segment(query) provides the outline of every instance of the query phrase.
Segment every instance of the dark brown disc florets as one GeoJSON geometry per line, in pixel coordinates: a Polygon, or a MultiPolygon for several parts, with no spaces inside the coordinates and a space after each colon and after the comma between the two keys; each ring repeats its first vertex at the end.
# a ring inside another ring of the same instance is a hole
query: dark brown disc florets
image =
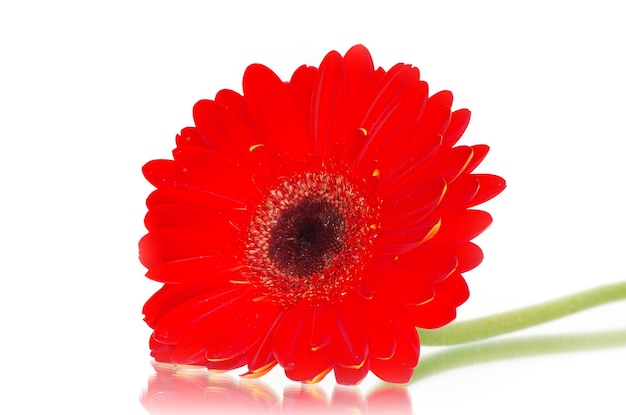
{"type": "Polygon", "coordinates": [[[359,281],[361,272],[370,254],[370,249],[378,227],[378,200],[366,197],[360,189],[341,175],[322,172],[299,175],[283,181],[276,187],[270,190],[254,214],[248,230],[245,256],[247,268],[246,278],[260,290],[262,296],[267,296],[284,305],[290,305],[303,298],[316,303],[340,300],[342,296],[359,281]]]}

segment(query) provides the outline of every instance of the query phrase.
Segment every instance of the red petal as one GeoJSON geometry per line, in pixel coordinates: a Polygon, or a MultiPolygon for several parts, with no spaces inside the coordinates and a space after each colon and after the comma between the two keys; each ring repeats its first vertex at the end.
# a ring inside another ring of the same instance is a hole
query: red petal
{"type": "Polygon", "coordinates": [[[252,64],[245,70],[243,81],[244,98],[252,120],[263,138],[263,142],[267,144],[281,154],[290,154],[294,156],[301,156],[302,150],[302,141],[309,139],[303,125],[297,122],[298,118],[290,92],[285,83],[281,81],[275,73],[265,66],[258,64],[252,64]]]}
{"type": "Polygon", "coordinates": [[[450,118],[450,122],[444,134],[443,142],[442,143],[442,147],[446,148],[450,148],[460,139],[462,135],[465,131],[469,123],[471,114],[469,110],[464,109],[453,111],[450,118]]]}
{"type": "Polygon", "coordinates": [[[250,172],[243,168],[239,165],[234,163],[221,154],[213,150],[201,147],[191,146],[179,148],[174,151],[174,159],[177,166],[189,177],[190,181],[211,192],[221,194],[234,199],[246,200],[249,194],[255,190],[250,179],[250,172]]]}
{"type": "Polygon", "coordinates": [[[395,353],[397,342],[396,335],[392,320],[387,312],[375,298],[370,300],[363,300],[359,302],[359,310],[363,310],[359,314],[361,317],[361,323],[367,334],[371,356],[384,359],[389,358],[395,353]]]}
{"type": "Polygon", "coordinates": [[[377,106],[370,110],[362,125],[368,134],[367,140],[355,158],[354,163],[358,164],[373,159],[383,159],[396,156],[396,151],[407,143],[414,136],[427,99],[427,84],[418,81],[419,75],[416,68],[406,67],[406,73],[398,80],[406,84],[395,90],[385,90],[394,95],[384,96],[379,96],[378,99],[387,99],[387,101],[372,104],[377,106]]]}
{"type": "Polygon", "coordinates": [[[195,231],[190,229],[176,228],[160,228],[153,231],[143,237],[139,243],[139,255],[141,261],[148,269],[165,262],[198,257],[213,256],[217,254],[215,247],[212,242],[205,232],[195,231]]]}
{"type": "Polygon", "coordinates": [[[416,249],[397,256],[393,262],[401,267],[411,267],[416,270],[419,270],[419,275],[428,276],[429,281],[437,282],[442,280],[448,276],[457,269],[459,263],[453,250],[445,248],[436,248],[423,246],[416,249]]]}
{"type": "Polygon", "coordinates": [[[430,329],[438,328],[447,324],[456,318],[456,308],[450,298],[438,292],[433,299],[429,302],[419,306],[407,306],[407,311],[416,327],[430,329]]]}
{"type": "Polygon", "coordinates": [[[336,52],[330,52],[321,63],[318,73],[318,78],[313,92],[311,106],[310,135],[312,140],[313,152],[322,159],[336,156],[338,152],[338,144],[346,141],[346,131],[359,127],[347,125],[345,117],[346,103],[346,75],[342,57],[336,52]]]}
{"type": "Polygon", "coordinates": [[[473,198],[468,207],[476,206],[489,200],[496,196],[504,190],[506,186],[505,180],[498,176],[485,174],[474,174],[472,176],[479,180],[480,184],[477,194],[473,198]]]}
{"type": "Polygon", "coordinates": [[[450,110],[453,99],[452,92],[445,90],[436,93],[430,97],[418,131],[419,135],[429,136],[435,134],[442,135],[446,131],[451,119],[451,114],[450,110]]]}
{"type": "Polygon", "coordinates": [[[154,336],[157,341],[170,344],[182,342],[186,339],[194,339],[201,335],[205,338],[223,327],[224,322],[236,315],[246,306],[248,299],[251,295],[250,287],[232,286],[227,286],[220,289],[197,296],[175,307],[161,317],[155,328],[154,336]]]}
{"type": "Polygon", "coordinates": [[[411,378],[418,361],[419,353],[419,340],[415,329],[409,320],[405,318],[399,309],[393,316],[396,329],[397,345],[394,355],[389,359],[372,359],[371,364],[371,369],[374,374],[384,381],[396,383],[407,383],[411,378]]]}
{"type": "Polygon", "coordinates": [[[247,158],[251,147],[260,144],[267,144],[262,138],[260,133],[255,125],[248,109],[247,103],[243,96],[235,92],[228,89],[223,89],[217,93],[214,100],[228,110],[221,121],[221,127],[226,135],[229,139],[231,144],[240,155],[243,160],[247,158]]]}
{"type": "Polygon", "coordinates": [[[423,181],[423,175],[425,168],[429,166],[432,159],[437,153],[440,147],[441,141],[441,135],[433,135],[429,136],[416,136],[408,137],[408,143],[402,148],[396,149],[395,155],[388,154],[377,162],[380,171],[381,181],[390,188],[394,186],[402,187],[408,182],[419,181],[423,181]]]}
{"type": "Polygon", "coordinates": [[[361,128],[361,122],[371,101],[374,83],[374,69],[373,62],[368,50],[363,45],[356,45],[348,50],[343,59],[346,72],[347,89],[346,120],[346,125],[352,126],[357,125],[361,128]]]}
{"type": "Polygon", "coordinates": [[[482,262],[483,258],[483,253],[481,249],[476,245],[470,242],[461,245],[454,248],[459,263],[458,272],[463,273],[470,270],[475,268],[482,262]]]}
{"type": "Polygon", "coordinates": [[[345,385],[349,386],[358,385],[365,377],[368,373],[370,369],[369,358],[361,367],[355,368],[350,368],[339,366],[334,366],[334,373],[336,381],[340,385],[345,385]]]}
{"type": "Polygon", "coordinates": [[[183,285],[165,285],[150,298],[145,304],[142,311],[145,316],[145,320],[150,327],[154,328],[156,324],[161,317],[170,310],[180,304],[197,296],[201,292],[211,292],[227,285],[229,286],[232,284],[225,284],[221,281],[211,281],[203,284],[183,285]]]}
{"type": "Polygon", "coordinates": [[[493,222],[490,214],[486,212],[477,210],[467,210],[456,214],[443,217],[440,230],[428,243],[439,246],[456,246],[469,241],[477,236],[481,233],[493,222]]]}
{"type": "Polygon", "coordinates": [[[381,114],[388,112],[389,105],[397,100],[399,94],[410,86],[414,86],[418,84],[419,80],[419,70],[409,65],[401,64],[395,64],[387,73],[383,72],[381,78],[377,81],[369,109],[365,115],[362,122],[362,127],[370,130],[376,121],[381,119],[381,114]]]}
{"type": "Polygon", "coordinates": [[[439,207],[438,213],[443,216],[447,214],[446,212],[453,214],[455,213],[451,211],[457,211],[466,209],[468,205],[477,192],[480,184],[478,180],[472,175],[462,175],[449,184],[445,195],[439,207]]]}
{"type": "Polygon", "coordinates": [[[211,361],[219,361],[235,357],[245,353],[258,343],[264,333],[267,333],[278,315],[279,310],[279,306],[271,302],[258,302],[256,303],[251,303],[244,309],[242,314],[230,321],[224,322],[224,327],[207,340],[206,345],[206,358],[211,361]]]}
{"type": "Polygon", "coordinates": [[[295,381],[315,383],[323,379],[331,369],[332,365],[327,352],[325,348],[308,353],[304,362],[298,366],[293,368],[286,368],[285,373],[288,378],[295,381]]]}
{"type": "Polygon", "coordinates": [[[174,347],[173,345],[164,344],[156,341],[153,336],[151,336],[149,342],[150,347],[151,351],[150,355],[155,358],[157,362],[171,363],[171,352],[174,347]]]}
{"type": "Polygon", "coordinates": [[[226,283],[230,280],[239,280],[244,279],[239,274],[230,272],[238,263],[233,257],[223,256],[209,256],[190,258],[167,262],[153,267],[147,272],[146,276],[153,280],[170,284],[188,284],[192,283],[213,281],[226,283]]]}
{"type": "Polygon", "coordinates": [[[328,304],[321,304],[313,307],[312,324],[311,335],[309,344],[312,349],[316,350],[327,346],[331,342],[334,325],[334,320],[333,322],[334,315],[328,304]]]}
{"type": "Polygon", "coordinates": [[[277,362],[274,356],[272,345],[274,333],[277,326],[283,318],[285,311],[280,309],[275,317],[270,327],[269,327],[257,346],[249,352],[249,361],[248,366],[249,370],[249,374],[263,373],[270,368],[274,366],[277,362]]]}
{"type": "Polygon", "coordinates": [[[483,144],[478,144],[480,145],[475,145],[471,146],[473,150],[473,155],[471,160],[468,166],[465,170],[466,173],[473,172],[484,159],[488,153],[489,147],[483,144]]]}
{"type": "Polygon", "coordinates": [[[435,94],[429,98],[419,124],[415,130],[411,139],[403,146],[398,146],[394,154],[390,154],[382,160],[380,169],[382,174],[386,174],[392,177],[405,175],[408,168],[412,169],[411,174],[415,174],[428,165],[422,163],[426,155],[430,156],[436,148],[440,146],[443,139],[442,135],[449,124],[450,118],[450,107],[452,103],[452,94],[448,91],[442,91],[435,94]],[[415,159],[420,160],[419,164],[411,161],[415,159]]]}
{"type": "Polygon", "coordinates": [[[209,361],[205,361],[204,365],[210,370],[223,371],[227,371],[235,369],[243,366],[247,363],[247,359],[246,355],[240,355],[242,356],[237,356],[230,359],[214,362],[209,361]]]}
{"type": "MultiPolygon", "coordinates": [[[[406,145],[409,140],[413,138],[424,110],[427,99],[428,89],[426,82],[418,82],[417,77],[409,79],[410,84],[393,100],[384,108],[382,113],[378,114],[378,118],[371,123],[368,128],[370,148],[374,153],[367,154],[363,157],[385,157],[389,154],[395,154],[398,148],[406,145]]],[[[417,68],[412,68],[415,74],[417,68]]]]}
{"type": "Polygon", "coordinates": [[[387,231],[383,227],[377,238],[375,248],[376,252],[382,255],[398,255],[412,250],[426,242],[436,234],[440,225],[440,220],[437,218],[431,218],[408,226],[404,229],[396,229],[387,231]]]}
{"type": "Polygon", "coordinates": [[[384,226],[384,229],[392,232],[399,229],[405,230],[407,226],[409,226],[419,223],[426,217],[436,209],[446,192],[447,186],[446,182],[442,178],[438,178],[427,182],[416,183],[411,186],[406,186],[400,189],[396,189],[393,193],[388,195],[386,191],[381,184],[380,193],[382,201],[383,200],[380,217],[381,222],[384,226]]]}
{"type": "Polygon", "coordinates": [[[466,300],[469,294],[466,282],[459,273],[454,273],[436,286],[436,293],[432,300],[421,305],[413,306],[406,306],[406,310],[416,327],[431,329],[440,327],[452,321],[456,316],[456,308],[466,300]]]}
{"type": "MultiPolygon", "coordinates": [[[[398,156],[402,153],[402,158],[413,157],[416,153],[420,154],[425,152],[426,148],[416,142],[430,142],[430,137],[436,137],[436,146],[441,142],[441,135],[422,130],[421,125],[427,101],[428,85],[422,81],[413,83],[398,95],[398,107],[392,114],[385,114],[388,118],[379,120],[370,133],[372,137],[379,134],[387,138],[383,141],[376,142],[376,147],[381,147],[378,158],[382,160],[394,160],[390,163],[381,161],[381,169],[386,169],[389,165],[389,174],[392,175],[400,172],[397,166],[402,160],[398,156]],[[380,132],[377,127],[382,127],[380,132]]],[[[442,109],[442,119],[448,116],[448,110],[442,109]]],[[[411,163],[409,168],[413,170],[420,166],[416,163],[411,163]]]]}
{"type": "Polygon", "coordinates": [[[287,311],[276,329],[273,339],[272,347],[276,358],[281,366],[286,369],[290,369],[295,368],[306,363],[307,357],[311,354],[312,350],[310,343],[312,326],[313,306],[306,301],[302,301],[287,311]]]}
{"type": "Polygon", "coordinates": [[[336,329],[333,335],[333,339],[329,347],[332,360],[337,364],[341,366],[355,368],[361,367],[368,357],[369,351],[369,347],[365,331],[361,326],[356,315],[360,311],[350,306],[349,302],[341,302],[335,306],[335,325],[336,329]]]}
{"type": "Polygon", "coordinates": [[[144,175],[148,181],[168,195],[172,200],[183,201],[196,204],[206,205],[217,208],[242,208],[246,206],[243,201],[221,194],[210,191],[196,184],[191,182],[189,178],[179,170],[172,160],[154,160],[144,165],[143,170],[144,175]]]}
{"type": "MultiPolygon", "coordinates": [[[[174,344],[170,354],[170,359],[172,363],[184,365],[188,365],[203,366],[209,363],[205,357],[205,352],[206,338],[201,340],[197,340],[190,343],[174,344]]],[[[236,367],[227,367],[227,370],[233,369],[236,367]]]]}
{"type": "Polygon", "coordinates": [[[441,290],[445,291],[447,295],[451,298],[455,307],[457,307],[464,303],[469,297],[469,289],[465,280],[460,272],[456,272],[444,280],[437,286],[437,290],[441,290]]]}
{"type": "MultiPolygon", "coordinates": [[[[294,72],[288,85],[287,85],[291,93],[294,104],[297,120],[296,120],[306,131],[310,131],[310,121],[311,105],[313,89],[316,81],[318,69],[314,67],[303,65],[294,72]]],[[[310,151],[310,137],[303,137],[299,151],[294,148],[294,157],[298,158],[305,157],[310,151]]]]}
{"type": "Polygon", "coordinates": [[[434,178],[443,178],[447,182],[451,182],[457,178],[468,166],[473,156],[473,151],[471,147],[467,146],[461,146],[446,150],[440,151],[432,162],[432,164],[424,171],[423,180],[434,178]]]}
{"type": "Polygon", "coordinates": [[[154,328],[156,322],[160,319],[162,315],[181,302],[187,300],[192,296],[189,287],[176,287],[165,285],[150,297],[145,303],[142,311],[144,315],[144,319],[150,328],[154,328]],[[177,302],[176,300],[177,295],[183,298],[177,302]],[[174,301],[170,300],[171,297],[174,301]]]}
{"type": "Polygon", "coordinates": [[[418,264],[417,268],[404,264],[395,264],[387,269],[378,268],[373,271],[373,276],[370,284],[377,297],[381,297],[393,302],[403,304],[419,304],[424,302],[431,298],[434,294],[434,282],[433,278],[422,274],[418,264]]]}
{"type": "Polygon", "coordinates": [[[146,228],[150,231],[162,228],[183,228],[205,232],[214,239],[219,241],[219,245],[223,246],[225,241],[230,241],[236,239],[240,228],[245,226],[245,218],[240,211],[235,211],[231,210],[218,212],[214,210],[194,205],[179,203],[169,203],[161,203],[150,208],[144,221],[146,228]]]}
{"type": "Polygon", "coordinates": [[[150,209],[159,205],[174,202],[175,199],[171,198],[167,193],[161,190],[157,189],[150,193],[146,200],[146,206],[150,209]]]}
{"type": "MultiPolygon", "coordinates": [[[[274,152],[273,149],[265,145],[260,145],[251,147],[249,154],[249,165],[253,171],[251,175],[251,181],[260,192],[266,192],[271,187],[276,186],[277,179],[290,175],[294,171],[289,169],[289,165],[290,160],[274,152]]],[[[249,202],[249,206],[254,206],[256,202],[249,202]]],[[[257,191],[257,195],[261,194],[257,191]]]]}
{"type": "Polygon", "coordinates": [[[193,339],[193,341],[175,345],[171,350],[170,359],[173,363],[184,365],[206,366],[207,368],[219,370],[233,370],[246,364],[245,355],[239,355],[228,359],[224,359],[217,362],[208,361],[205,356],[205,352],[206,340],[204,339],[193,339]]]}
{"type": "Polygon", "coordinates": [[[207,144],[201,136],[197,128],[193,127],[186,127],[181,130],[181,133],[176,136],[176,143],[177,147],[190,146],[207,146],[207,144]]]}
{"type": "Polygon", "coordinates": [[[415,368],[405,367],[398,367],[388,360],[372,360],[371,367],[372,372],[382,380],[386,382],[402,384],[410,381],[413,375],[415,368]]]}
{"type": "MultiPolygon", "coordinates": [[[[229,117],[228,110],[224,105],[212,100],[200,100],[193,106],[193,116],[196,127],[196,134],[200,140],[195,139],[194,142],[201,141],[202,147],[211,149],[225,155],[232,157],[237,157],[237,152],[235,148],[233,138],[225,128],[224,123],[229,117]]],[[[179,148],[188,147],[185,145],[179,145],[179,148]]]]}

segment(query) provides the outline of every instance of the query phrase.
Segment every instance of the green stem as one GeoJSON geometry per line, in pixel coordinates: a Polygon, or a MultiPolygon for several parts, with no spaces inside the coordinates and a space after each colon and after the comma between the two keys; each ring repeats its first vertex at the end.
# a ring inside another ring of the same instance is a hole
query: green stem
{"type": "Polygon", "coordinates": [[[626,281],[596,288],[544,303],[486,317],[460,322],[453,323],[438,329],[419,329],[420,343],[425,346],[436,346],[462,344],[485,339],[544,323],[593,307],[615,301],[626,299],[626,281]]]}
{"type": "Polygon", "coordinates": [[[462,367],[496,361],[534,356],[541,355],[602,349],[626,346],[626,329],[612,331],[594,332],[580,334],[531,337],[489,341],[483,343],[458,346],[443,349],[439,352],[425,356],[421,358],[410,383],[447,371],[462,367]]]}

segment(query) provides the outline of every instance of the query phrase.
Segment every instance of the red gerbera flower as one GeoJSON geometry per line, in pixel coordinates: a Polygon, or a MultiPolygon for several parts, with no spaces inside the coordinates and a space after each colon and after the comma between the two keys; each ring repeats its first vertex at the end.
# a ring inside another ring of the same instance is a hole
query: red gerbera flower
{"type": "Polygon", "coordinates": [[[155,160],[144,165],[144,175],[157,189],[148,197],[145,223],[149,233],[140,241],[140,257],[149,278],[165,284],[144,306],[145,320],[154,330],[151,340],[152,355],[158,361],[205,366],[210,369],[228,370],[247,365],[247,376],[260,376],[279,363],[291,380],[318,382],[332,369],[339,384],[357,384],[370,371],[388,382],[408,382],[418,361],[419,341],[416,328],[437,328],[456,318],[456,308],[469,297],[462,273],[479,265],[483,252],[470,241],[492,222],[488,213],[470,208],[492,198],[504,189],[504,180],[494,175],[471,174],[488,152],[487,145],[454,146],[469,123],[469,110],[451,111],[452,95],[448,90],[428,96],[428,85],[419,79],[418,68],[399,63],[387,71],[375,68],[366,47],[354,46],[343,57],[333,50],[318,67],[298,67],[289,82],[282,82],[270,69],[257,63],[247,68],[243,78],[243,95],[222,89],[213,100],[200,100],[192,110],[196,126],[183,129],[177,137],[174,160],[155,160]]]}

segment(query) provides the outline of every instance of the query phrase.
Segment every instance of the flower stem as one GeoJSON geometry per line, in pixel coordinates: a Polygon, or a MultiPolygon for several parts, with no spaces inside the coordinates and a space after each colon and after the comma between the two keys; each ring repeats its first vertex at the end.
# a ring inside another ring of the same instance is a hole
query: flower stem
{"type": "Polygon", "coordinates": [[[425,346],[436,346],[460,344],[481,340],[548,322],[583,310],[618,300],[626,299],[626,282],[621,282],[592,289],[554,300],[520,309],[462,322],[456,322],[437,329],[419,329],[420,343],[425,346]]]}
{"type": "Polygon", "coordinates": [[[626,329],[612,331],[592,332],[579,334],[543,336],[488,341],[483,343],[464,345],[442,349],[438,352],[424,356],[416,368],[411,383],[447,371],[462,367],[495,361],[550,354],[603,349],[626,346],[626,329]]]}

